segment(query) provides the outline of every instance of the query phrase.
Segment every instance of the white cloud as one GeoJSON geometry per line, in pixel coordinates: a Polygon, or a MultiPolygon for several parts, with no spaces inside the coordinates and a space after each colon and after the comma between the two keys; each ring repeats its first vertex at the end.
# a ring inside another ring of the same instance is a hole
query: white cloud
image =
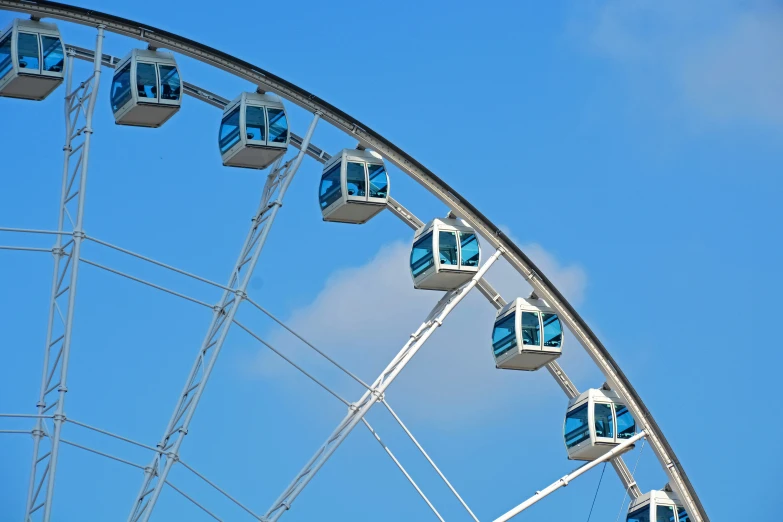
{"type": "MultiPolygon", "coordinates": [[[[489,342],[495,311],[475,289],[452,313],[391,386],[387,393],[390,403],[411,414],[433,420],[444,426],[460,423],[469,423],[508,407],[525,395],[525,403],[537,396],[548,396],[563,403],[561,392],[545,370],[533,373],[495,370],[489,342]]],[[[382,248],[370,262],[363,266],[338,271],[327,280],[323,289],[310,305],[295,311],[287,321],[292,328],[370,383],[394,356],[441,296],[440,292],[414,291],[408,269],[409,243],[395,242],[382,248]]],[[[576,265],[563,266],[539,245],[529,245],[523,249],[567,297],[577,304],[583,300],[586,282],[584,271],[576,265]]],[[[487,278],[506,299],[528,295],[532,289],[502,258],[489,271],[487,278]]],[[[261,350],[255,366],[261,377],[297,382],[274,354],[261,350]]],[[[313,365],[314,356],[306,359],[309,368],[352,401],[358,399],[359,388],[345,389],[346,378],[330,374],[326,363],[313,365]]],[[[567,339],[563,358],[570,373],[578,376],[589,364],[583,350],[567,339]]],[[[270,337],[271,343],[289,353],[302,354],[302,347],[294,348],[288,333],[270,337]]]]}
{"type": "Polygon", "coordinates": [[[783,125],[783,50],[783,7],[778,3],[767,1],[696,0],[685,2],[674,0],[610,0],[579,9],[574,25],[581,39],[587,41],[591,50],[624,66],[642,88],[661,93],[662,98],[673,92],[676,99],[659,101],[680,104],[687,115],[715,123],[750,122],[783,125]]]}

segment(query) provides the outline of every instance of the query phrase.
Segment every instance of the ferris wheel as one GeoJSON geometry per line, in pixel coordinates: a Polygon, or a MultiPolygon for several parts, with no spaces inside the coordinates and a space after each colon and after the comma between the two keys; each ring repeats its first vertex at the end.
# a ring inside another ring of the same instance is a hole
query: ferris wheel
{"type": "Polygon", "coordinates": [[[66,130],[58,226],[52,230],[0,227],[6,237],[32,235],[52,238],[54,247],[0,246],[1,251],[35,251],[53,253],[54,262],[40,385],[34,413],[0,411],[0,421],[30,422],[28,429],[0,429],[0,436],[32,435],[33,445],[25,498],[16,499],[24,508],[24,522],[56,520],[55,491],[61,449],[66,445],[138,468],[138,490],[128,493],[128,522],[149,521],[162,495],[172,488],[217,521],[223,518],[171,482],[172,469],[185,467],[244,511],[252,519],[274,522],[287,514],[354,428],[370,431],[431,511],[420,516],[445,519],[369,422],[367,414],[373,407],[387,411],[458,501],[469,519],[480,520],[390,404],[386,390],[464,298],[472,292],[481,294],[496,313],[494,324],[482,325],[497,371],[548,371],[568,400],[562,433],[565,448],[562,457],[581,462],[575,470],[515,506],[499,506],[493,520],[506,522],[599,465],[610,463],[631,500],[623,519],[629,522],[672,521],[709,522],[709,518],[674,451],[629,380],[596,335],[556,287],[511,238],[454,189],[396,145],[336,107],[272,73],[201,43],[133,21],[73,6],[46,1],[0,0],[0,7],[19,15],[0,35],[0,97],[39,101],[64,90],[66,130]],[[222,111],[216,144],[224,167],[263,170],[266,181],[237,258],[225,285],[88,234],[83,223],[92,135],[101,131],[92,120],[100,95],[108,98],[116,124],[153,129],[163,126],[181,110],[185,95],[222,111]],[[324,221],[360,225],[386,210],[412,230],[409,265],[413,288],[438,292],[434,306],[375,380],[364,380],[261,305],[253,295],[251,280],[292,180],[303,162],[319,162],[318,202],[324,221]],[[66,416],[66,401],[79,271],[83,264],[205,307],[212,316],[172,412],[157,441],[140,441],[66,416]],[[264,512],[256,512],[188,464],[182,456],[190,425],[231,328],[241,330],[273,351],[343,404],[347,412],[264,512]],[[269,317],[363,389],[362,395],[352,402],[279,351],[238,316],[239,307],[251,308],[269,317]],[[221,298],[212,304],[83,256],[82,246],[89,243],[219,289],[221,298]],[[254,85],[255,90],[222,96],[185,81],[179,70],[178,57],[193,59],[254,85]],[[394,175],[405,174],[449,208],[447,215],[419,218],[393,196],[394,175]],[[134,463],[65,438],[69,424],[147,450],[149,462],[134,463]],[[622,456],[639,445],[648,445],[669,481],[655,489],[642,490],[622,456]],[[578,350],[581,345],[606,381],[579,391],[557,361],[564,350],[578,350]],[[501,296],[484,276],[501,257],[531,286],[530,294],[501,296]],[[68,44],[57,24],[64,22],[96,29],[94,50],[68,44]],[[329,124],[347,135],[346,148],[328,153],[315,144],[317,127],[329,124]],[[134,38],[145,45],[120,58],[103,54],[103,39],[111,34],[134,38]],[[289,123],[288,103],[310,112],[310,125],[298,135],[289,123]],[[87,77],[76,76],[76,60],[93,64],[87,77]]]}

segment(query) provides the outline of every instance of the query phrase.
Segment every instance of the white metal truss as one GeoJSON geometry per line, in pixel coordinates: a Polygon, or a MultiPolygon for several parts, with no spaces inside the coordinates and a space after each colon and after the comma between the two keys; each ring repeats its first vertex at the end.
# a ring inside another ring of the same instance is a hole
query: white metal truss
{"type": "MultiPolygon", "coordinates": [[[[177,462],[181,445],[187,433],[191,421],[241,302],[247,298],[246,290],[269,232],[288,188],[306,153],[301,150],[293,159],[281,165],[282,159],[278,160],[267,178],[259,208],[255,215],[238,259],[233,269],[220,303],[213,308],[212,320],[172,416],[160,441],[157,445],[159,451],[145,470],[144,479],[129,516],[128,522],[148,521],[173,464],[177,462]]],[[[320,116],[316,113],[304,139],[305,150],[313,134],[320,116]]]]}
{"type": "MultiPolygon", "coordinates": [[[[25,522],[30,522],[39,517],[44,522],[50,522],[62,428],[65,418],[64,406],[67,389],[67,381],[81,245],[84,239],[83,224],[85,197],[94,108],[100,81],[101,65],[99,60],[94,61],[92,74],[72,91],[73,65],[73,54],[68,53],[66,67],[65,123],[66,133],[61,196],[55,245],[53,249],[54,264],[40,394],[37,406],[37,421],[33,432],[33,454],[25,513],[25,522]],[[51,431],[45,422],[51,416],[53,426],[51,431]]],[[[95,45],[99,56],[102,48],[104,28],[99,26],[95,45]]]]}
{"type": "Polygon", "coordinates": [[[472,279],[457,289],[446,293],[432,310],[425,321],[410,337],[403,347],[360,400],[350,406],[346,416],[266,513],[265,518],[270,522],[278,520],[331,456],[356,425],[362,420],[376,402],[383,401],[385,391],[407,364],[456,306],[469,292],[503,253],[503,249],[498,249],[482,266],[472,279]]]}

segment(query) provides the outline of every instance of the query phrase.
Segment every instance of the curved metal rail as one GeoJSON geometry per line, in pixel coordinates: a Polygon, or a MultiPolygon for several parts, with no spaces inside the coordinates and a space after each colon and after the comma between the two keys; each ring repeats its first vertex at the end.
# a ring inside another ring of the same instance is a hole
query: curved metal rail
{"type": "Polygon", "coordinates": [[[554,285],[513,241],[467,200],[436,175],[396,145],[353,117],[315,95],[255,65],[203,44],[151,26],[105,13],[55,2],[31,0],[0,0],[0,8],[26,13],[37,18],[52,18],[88,26],[104,26],[106,31],[138,39],[159,48],[165,48],[190,57],[256,84],[283,97],[310,112],[321,111],[323,119],[348,133],[395,165],[423,186],[451,209],[454,213],[468,222],[495,248],[504,248],[505,258],[558,313],[571,332],[580,342],[605,376],[610,386],[617,391],[627,404],[640,428],[646,430],[649,443],[669,478],[670,484],[680,497],[694,522],[709,522],[709,518],[684,469],[660,428],[627,377],[594,332],[554,285]]]}

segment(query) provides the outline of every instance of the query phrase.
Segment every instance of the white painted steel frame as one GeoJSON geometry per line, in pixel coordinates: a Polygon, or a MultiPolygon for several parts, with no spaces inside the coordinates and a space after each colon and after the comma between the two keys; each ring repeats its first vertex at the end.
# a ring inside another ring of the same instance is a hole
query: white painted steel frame
{"type": "Polygon", "coordinates": [[[362,420],[376,402],[384,401],[384,392],[402,370],[461,300],[468,294],[478,281],[502,254],[504,250],[498,249],[477,272],[472,279],[456,290],[446,293],[439,301],[422,324],[410,337],[399,352],[375,381],[370,390],[366,391],[360,400],[351,405],[346,416],[266,513],[265,518],[270,522],[275,522],[290,508],[292,503],[332,455],[353,429],[362,420]]]}
{"type": "Polygon", "coordinates": [[[514,268],[530,281],[537,294],[553,307],[605,376],[609,384],[624,400],[639,426],[647,432],[650,445],[668,477],[671,485],[683,502],[694,522],[709,522],[709,518],[682,466],[658,425],[625,374],[592,330],[554,285],[505,233],[496,226],[468,201],[437,176],[397,146],[354,118],[309,92],[261,68],[205,45],[169,32],[130,20],[90,10],[59,3],[30,0],[0,0],[0,8],[28,13],[34,16],[60,19],[70,22],[94,26],[104,24],[109,31],[141,40],[188,56],[255,83],[264,89],[274,92],[311,112],[321,111],[323,118],[357,139],[367,147],[373,149],[414,179],[475,228],[493,247],[506,249],[505,257],[514,268]]]}
{"type": "MultiPolygon", "coordinates": [[[[147,522],[159,497],[173,464],[179,459],[179,451],[206,385],[226,338],[240,304],[246,297],[246,290],[269,232],[282,203],[283,198],[306,153],[300,151],[295,158],[281,165],[282,156],[277,162],[268,177],[262,194],[262,199],[227,285],[228,289],[224,291],[220,304],[216,305],[208,332],[198,352],[197,356],[173,414],[157,447],[162,451],[155,455],[150,465],[146,468],[143,482],[128,518],[129,522],[147,522]]],[[[305,146],[310,141],[320,116],[317,111],[303,140],[305,146]]]]}
{"type": "MultiPolygon", "coordinates": [[[[101,69],[100,60],[94,60],[92,74],[72,91],[74,54],[68,54],[66,68],[65,122],[66,132],[61,196],[55,245],[53,249],[54,264],[40,394],[37,406],[38,418],[33,432],[33,451],[24,522],[32,522],[35,514],[40,512],[42,522],[50,522],[62,429],[65,418],[64,404],[67,391],[67,381],[81,246],[84,239],[83,221],[94,108],[100,83],[101,69]],[[52,433],[49,433],[44,416],[54,408],[52,433]],[[44,500],[39,503],[38,498],[44,488],[44,500]],[[44,447],[44,439],[51,440],[48,449],[44,447]],[[75,217],[70,213],[75,206],[75,217]]],[[[96,41],[97,54],[100,55],[103,42],[103,26],[98,25],[96,41]]]]}
{"type": "Polygon", "coordinates": [[[535,495],[495,520],[493,522],[506,522],[523,511],[552,493],[558,489],[566,486],[573,480],[591,469],[601,463],[611,459],[616,458],[625,451],[629,450],[635,442],[644,437],[646,433],[643,430],[632,437],[624,441],[620,444],[604,455],[580,467],[573,472],[563,477],[554,483],[540,491],[536,492],[535,495]]]}

